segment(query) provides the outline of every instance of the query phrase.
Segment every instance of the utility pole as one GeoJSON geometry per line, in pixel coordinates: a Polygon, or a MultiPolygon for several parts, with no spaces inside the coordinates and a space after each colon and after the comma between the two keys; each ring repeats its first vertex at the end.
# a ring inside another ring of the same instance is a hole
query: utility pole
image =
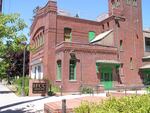
{"type": "Polygon", "coordinates": [[[2,12],[2,0],[0,0],[0,15],[2,12]]]}

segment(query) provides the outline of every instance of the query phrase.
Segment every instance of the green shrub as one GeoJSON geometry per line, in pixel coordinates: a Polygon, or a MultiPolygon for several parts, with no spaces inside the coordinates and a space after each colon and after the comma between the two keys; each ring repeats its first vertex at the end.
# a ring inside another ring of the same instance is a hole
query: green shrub
{"type": "Polygon", "coordinates": [[[50,83],[49,88],[48,95],[51,96],[55,95],[57,92],[60,92],[60,88],[57,86],[53,84],[52,86],[50,83]]]}
{"type": "Polygon", "coordinates": [[[115,98],[111,98],[102,102],[97,103],[83,102],[79,107],[74,109],[74,112],[77,113],[149,113],[150,111],[150,95],[143,95],[139,96],[133,96],[125,97],[117,99],[115,98]]]}
{"type": "Polygon", "coordinates": [[[147,93],[150,93],[150,87],[147,87],[146,89],[147,93]]]}
{"type": "Polygon", "coordinates": [[[81,87],[80,92],[81,90],[81,93],[85,94],[89,94],[93,93],[93,89],[90,87],[81,87]]]}
{"type": "Polygon", "coordinates": [[[51,91],[55,93],[60,92],[60,88],[58,86],[54,85],[51,86],[51,91]]]}
{"type": "MultiPolygon", "coordinates": [[[[19,77],[21,78],[15,80],[14,83],[15,84],[17,88],[17,93],[16,91],[17,95],[21,95],[22,89],[22,83],[23,77],[19,77]]],[[[26,96],[28,96],[29,92],[29,78],[27,77],[24,78],[24,84],[25,82],[24,87],[24,91],[26,96]]]]}

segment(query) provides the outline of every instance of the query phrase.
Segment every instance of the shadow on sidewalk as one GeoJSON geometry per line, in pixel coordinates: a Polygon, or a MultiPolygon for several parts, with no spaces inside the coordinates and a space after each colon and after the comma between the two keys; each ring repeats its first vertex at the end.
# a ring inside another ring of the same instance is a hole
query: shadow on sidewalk
{"type": "MultiPolygon", "coordinates": [[[[20,104],[29,103],[27,102],[32,102],[45,99],[50,97],[43,97],[41,98],[36,99],[25,101],[19,102],[7,105],[0,107],[0,110],[10,107],[15,106],[20,104]]],[[[18,113],[18,112],[17,111],[17,113],[18,113]]]]}
{"type": "Polygon", "coordinates": [[[0,91],[0,94],[6,94],[11,93],[15,93],[15,91],[0,91]]]}
{"type": "Polygon", "coordinates": [[[21,108],[23,109],[19,109],[13,110],[9,109],[5,111],[1,111],[0,113],[34,113],[33,110],[33,109],[26,110],[25,108],[21,108]]]}

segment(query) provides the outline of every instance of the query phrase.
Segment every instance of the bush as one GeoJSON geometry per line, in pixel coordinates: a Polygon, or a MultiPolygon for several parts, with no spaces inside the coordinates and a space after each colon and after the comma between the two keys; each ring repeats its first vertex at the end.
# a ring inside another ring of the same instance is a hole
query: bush
{"type": "Polygon", "coordinates": [[[150,95],[142,95],[140,96],[133,96],[125,97],[117,99],[115,98],[111,98],[103,102],[97,103],[83,102],[79,107],[74,109],[75,113],[149,113],[150,109],[150,95]]]}
{"type": "Polygon", "coordinates": [[[150,93],[150,87],[147,87],[146,89],[147,93],[150,93]]]}
{"type": "Polygon", "coordinates": [[[48,95],[51,96],[55,95],[57,92],[60,92],[60,88],[58,86],[50,84],[49,87],[48,95]]]}
{"type": "Polygon", "coordinates": [[[89,94],[93,93],[93,89],[90,87],[81,87],[80,92],[81,90],[81,93],[85,94],[89,94]]]}
{"type": "MultiPolygon", "coordinates": [[[[17,89],[17,94],[20,95],[21,95],[22,89],[22,83],[23,77],[19,77],[21,78],[15,80],[14,83],[16,85],[17,89]]],[[[29,78],[27,77],[24,78],[24,84],[25,82],[24,87],[24,91],[26,96],[28,96],[29,92],[29,78]]]]}

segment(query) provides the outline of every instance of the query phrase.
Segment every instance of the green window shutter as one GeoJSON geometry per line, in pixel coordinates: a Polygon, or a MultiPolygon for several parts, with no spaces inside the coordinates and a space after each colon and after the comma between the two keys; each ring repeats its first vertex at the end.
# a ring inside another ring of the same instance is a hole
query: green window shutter
{"type": "Polygon", "coordinates": [[[74,65],[74,80],[76,80],[76,62],[74,65]]]}
{"type": "Polygon", "coordinates": [[[61,78],[61,61],[57,61],[57,80],[61,80],[62,76],[61,78]]]}
{"type": "Polygon", "coordinates": [[[74,60],[70,60],[70,64],[69,71],[70,69],[69,74],[69,80],[76,80],[76,62],[74,60]]]}
{"type": "Polygon", "coordinates": [[[88,35],[89,41],[90,43],[95,37],[95,32],[91,31],[90,31],[88,35]]]}

